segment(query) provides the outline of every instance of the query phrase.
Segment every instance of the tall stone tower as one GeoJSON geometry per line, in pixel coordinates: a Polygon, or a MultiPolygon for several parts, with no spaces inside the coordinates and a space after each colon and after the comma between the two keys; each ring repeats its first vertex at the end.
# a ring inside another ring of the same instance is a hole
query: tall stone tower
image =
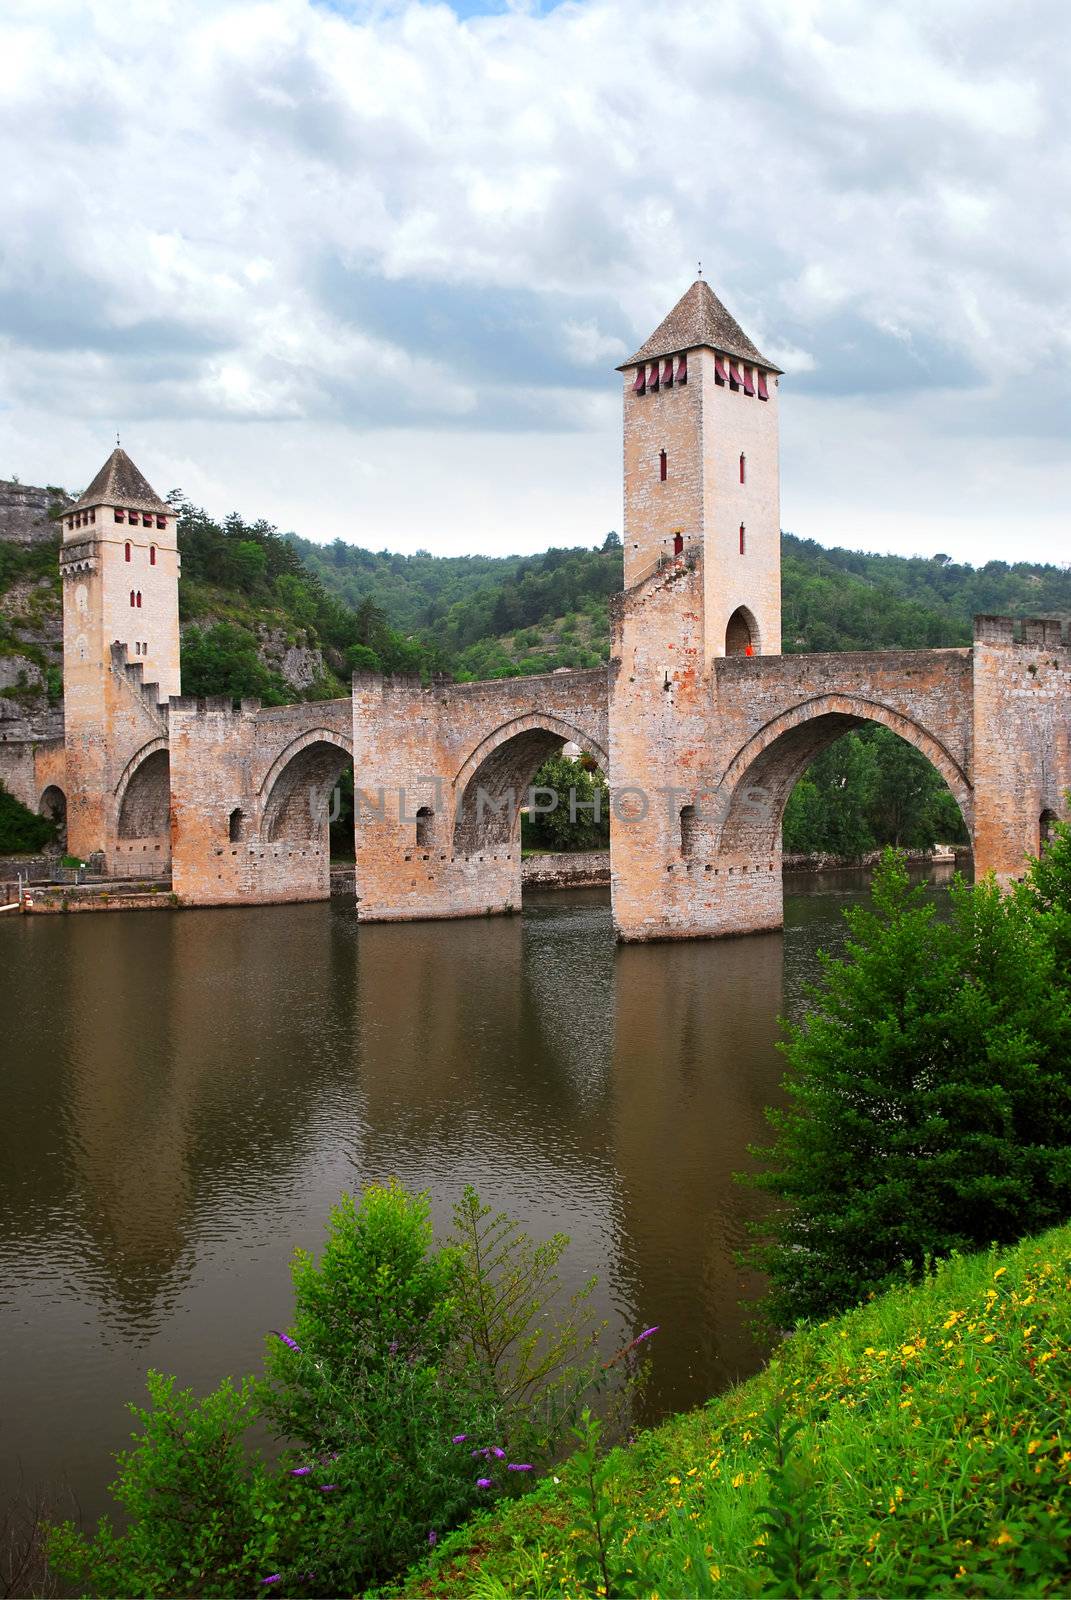
{"type": "Polygon", "coordinates": [[[63,582],[65,739],[67,761],[69,849],[82,856],[108,851],[116,832],[116,791],[126,762],[152,730],[154,708],[180,692],[177,520],[173,509],[162,501],[124,451],[117,447],[77,502],[64,516],[60,566],[63,582]]]}
{"type": "Polygon", "coordinates": [[[624,579],[626,590],[697,546],[702,550],[704,659],[730,654],[780,654],[780,518],[778,440],[778,369],[761,354],[702,278],[696,280],[651,336],[620,369],[624,374],[624,579]]]}

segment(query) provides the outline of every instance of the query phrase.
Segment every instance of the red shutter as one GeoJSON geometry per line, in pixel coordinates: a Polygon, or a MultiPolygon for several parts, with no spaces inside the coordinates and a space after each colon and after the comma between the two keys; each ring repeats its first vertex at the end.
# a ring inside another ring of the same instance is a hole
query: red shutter
{"type": "Polygon", "coordinates": [[[742,383],[745,393],[754,397],[755,391],[751,371],[747,366],[742,367],[742,383]]]}
{"type": "Polygon", "coordinates": [[[642,365],[637,368],[635,379],[633,385],[633,393],[640,395],[644,394],[646,386],[646,368],[642,365]]]}
{"type": "Polygon", "coordinates": [[[728,366],[730,385],[731,388],[737,389],[743,386],[743,381],[738,367],[736,363],[729,361],[728,366]]]}
{"type": "Polygon", "coordinates": [[[137,607],[140,608],[142,603],[142,596],[140,591],[137,592],[136,603],[137,607]]]}
{"type": "Polygon", "coordinates": [[[659,454],[660,466],[660,481],[667,482],[668,472],[668,460],[666,451],[662,449],[659,454]]]}
{"type": "Polygon", "coordinates": [[[742,556],[745,552],[745,541],[746,537],[745,526],[742,522],[739,529],[739,552],[742,556]]]}
{"type": "Polygon", "coordinates": [[[715,379],[716,383],[723,386],[727,384],[728,380],[723,359],[719,356],[715,355],[714,359],[715,375],[715,379]]]}
{"type": "Polygon", "coordinates": [[[673,358],[671,356],[665,359],[662,373],[661,382],[664,387],[672,387],[674,380],[673,358]]]}
{"type": "Polygon", "coordinates": [[[767,380],[765,372],[759,371],[757,374],[757,390],[758,398],[764,401],[768,400],[767,380]]]}
{"type": "Polygon", "coordinates": [[[155,566],[156,562],[156,547],[154,545],[150,547],[150,565],[155,566]]]}
{"type": "Polygon", "coordinates": [[[676,382],[679,384],[686,384],[688,375],[687,368],[687,353],[680,355],[676,375],[676,382]]]}
{"type": "Polygon", "coordinates": [[[742,485],[746,480],[746,461],[745,454],[742,452],[739,459],[739,480],[742,485]]]}
{"type": "Polygon", "coordinates": [[[647,384],[649,392],[657,392],[659,388],[659,366],[656,360],[648,373],[647,384]]]}

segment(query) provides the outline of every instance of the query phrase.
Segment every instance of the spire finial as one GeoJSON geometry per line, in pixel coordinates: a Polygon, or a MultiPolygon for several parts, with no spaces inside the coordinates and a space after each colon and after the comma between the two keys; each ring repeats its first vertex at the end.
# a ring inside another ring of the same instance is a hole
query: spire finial
{"type": "Polygon", "coordinates": [[[703,276],[702,263],[700,258],[697,265],[697,275],[700,280],[703,276]]]}
{"type": "Polygon", "coordinates": [[[116,448],[120,448],[120,437],[118,429],[116,435],[116,448]]]}

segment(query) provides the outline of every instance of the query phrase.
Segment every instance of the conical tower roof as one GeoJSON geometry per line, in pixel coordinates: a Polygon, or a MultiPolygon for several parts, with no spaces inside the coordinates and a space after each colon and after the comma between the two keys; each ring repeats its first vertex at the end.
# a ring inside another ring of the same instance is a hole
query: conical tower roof
{"type": "Polygon", "coordinates": [[[117,446],[91,483],[71,509],[72,512],[102,505],[112,505],[157,514],[173,514],[172,508],[162,501],[124,450],[117,446]]]}
{"type": "Polygon", "coordinates": [[[708,348],[754,364],[774,374],[782,371],[761,354],[704,279],[699,278],[690,287],[654,332],[633,356],[617,369],[622,370],[645,361],[698,348],[708,348]]]}

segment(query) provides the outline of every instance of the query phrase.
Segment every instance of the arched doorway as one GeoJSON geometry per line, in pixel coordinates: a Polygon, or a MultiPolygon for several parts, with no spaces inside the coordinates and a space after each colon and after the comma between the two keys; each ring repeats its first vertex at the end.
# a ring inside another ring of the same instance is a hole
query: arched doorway
{"type": "Polygon", "coordinates": [[[119,840],[140,840],[165,836],[169,833],[170,797],[170,773],[169,754],[166,748],[159,748],[149,753],[134,769],[127,780],[120,799],[117,831],[119,840]]]}
{"type": "Polygon", "coordinates": [[[55,831],[53,842],[45,848],[51,853],[65,854],[67,846],[67,804],[65,792],[58,785],[49,785],[44,790],[41,796],[38,808],[39,813],[53,824],[55,831]]]}
{"type": "Polygon", "coordinates": [[[134,758],[119,784],[115,846],[108,856],[108,872],[117,877],[164,877],[170,870],[171,849],[170,834],[170,762],[167,746],[160,743],[134,758]]]}
{"type": "Polygon", "coordinates": [[[1057,813],[1049,807],[1041,812],[1039,819],[1039,844],[1038,853],[1040,854],[1050,842],[1054,836],[1055,829],[1059,821],[1057,813]]]}
{"type": "Polygon", "coordinates": [[[731,614],[726,628],[725,645],[726,656],[753,655],[759,654],[759,640],[757,623],[752,613],[745,606],[740,606],[731,614]]]}

